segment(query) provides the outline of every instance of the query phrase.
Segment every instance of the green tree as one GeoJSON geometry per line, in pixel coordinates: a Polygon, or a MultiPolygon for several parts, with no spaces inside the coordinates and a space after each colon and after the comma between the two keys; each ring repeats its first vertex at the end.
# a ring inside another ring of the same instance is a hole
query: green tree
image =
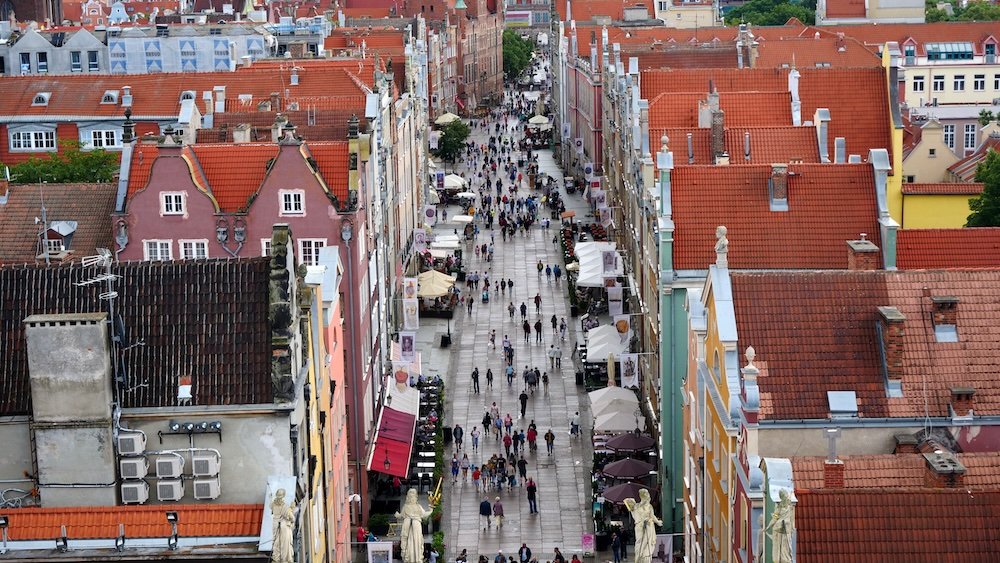
{"type": "Polygon", "coordinates": [[[979,115],[978,119],[979,125],[986,126],[990,124],[996,117],[992,111],[986,109],[982,109],[979,115]]]}
{"type": "Polygon", "coordinates": [[[788,0],[751,0],[728,12],[726,16],[726,24],[735,25],[744,22],[759,26],[785,25],[793,16],[809,26],[815,23],[815,7],[811,9],[802,3],[788,0]]]}
{"type": "Polygon", "coordinates": [[[978,165],[975,180],[984,184],[984,189],[981,195],[970,200],[970,208],[972,212],[968,217],[966,227],[995,227],[1000,226],[1000,153],[991,149],[984,160],[978,165]]]}
{"type": "Polygon", "coordinates": [[[441,131],[442,135],[438,143],[438,147],[434,153],[445,161],[454,162],[465,148],[465,144],[470,132],[470,128],[464,121],[459,119],[452,122],[442,127],[441,131]]]}
{"type": "Polygon", "coordinates": [[[531,60],[531,56],[534,50],[534,43],[528,39],[524,39],[516,32],[512,30],[506,30],[503,34],[503,65],[505,76],[510,79],[518,77],[530,64],[531,60]]]}
{"type": "Polygon", "coordinates": [[[956,19],[968,21],[995,21],[1000,20],[1000,5],[996,5],[980,1],[978,2],[971,2],[958,14],[956,19]]]}
{"type": "Polygon", "coordinates": [[[11,178],[19,183],[34,183],[41,182],[58,183],[111,182],[119,168],[119,155],[101,149],[85,151],[81,150],[79,143],[59,140],[63,147],[62,153],[53,153],[42,158],[34,157],[10,167],[11,178]]]}

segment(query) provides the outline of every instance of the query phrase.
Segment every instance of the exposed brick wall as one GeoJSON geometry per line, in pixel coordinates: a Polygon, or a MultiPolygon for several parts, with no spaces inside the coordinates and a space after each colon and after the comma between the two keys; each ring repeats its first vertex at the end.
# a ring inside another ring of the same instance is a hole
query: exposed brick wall
{"type": "Polygon", "coordinates": [[[828,460],[824,465],[824,488],[830,489],[833,488],[844,488],[845,484],[845,465],[843,461],[837,460],[832,462],[828,460]]]}

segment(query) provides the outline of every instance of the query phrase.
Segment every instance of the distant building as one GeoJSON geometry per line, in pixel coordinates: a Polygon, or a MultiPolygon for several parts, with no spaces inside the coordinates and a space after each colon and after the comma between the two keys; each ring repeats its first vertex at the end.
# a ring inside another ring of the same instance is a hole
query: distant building
{"type": "Polygon", "coordinates": [[[847,24],[924,23],[926,6],[925,2],[918,0],[818,0],[816,8],[816,24],[822,26],[847,24]]]}

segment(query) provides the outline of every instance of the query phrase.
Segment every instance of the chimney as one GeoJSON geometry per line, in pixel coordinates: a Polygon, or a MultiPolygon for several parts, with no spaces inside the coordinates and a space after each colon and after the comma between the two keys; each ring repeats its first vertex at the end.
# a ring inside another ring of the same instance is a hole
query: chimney
{"type": "Polygon", "coordinates": [[[357,115],[352,114],[348,124],[348,139],[357,139],[359,136],[360,124],[357,115]]]}
{"type": "Polygon", "coordinates": [[[277,92],[271,92],[270,95],[270,107],[271,111],[281,111],[280,102],[280,94],[277,92]]]}
{"type": "Polygon", "coordinates": [[[294,66],[291,70],[290,81],[290,85],[295,86],[299,85],[299,68],[294,66]]]}
{"type": "Polygon", "coordinates": [[[842,32],[838,32],[837,35],[836,45],[837,45],[838,52],[844,52],[848,49],[846,47],[845,34],[842,32]]]}
{"type": "Polygon", "coordinates": [[[923,454],[928,469],[925,473],[925,486],[932,488],[957,488],[962,486],[964,482],[965,467],[952,452],[939,449],[932,452],[923,454]]]}
{"type": "Polygon", "coordinates": [[[122,86],[121,107],[132,107],[133,99],[131,86],[122,86]]]}
{"type": "Polygon", "coordinates": [[[712,109],[711,117],[710,144],[712,153],[711,157],[718,158],[725,153],[725,139],[724,116],[724,111],[720,109],[712,109]]]}
{"type": "Polygon", "coordinates": [[[799,95],[799,82],[800,74],[794,67],[789,71],[788,78],[788,87],[791,99],[791,110],[793,126],[802,126],[801,117],[801,103],[799,95]]]}
{"type": "Polygon", "coordinates": [[[771,176],[769,180],[770,206],[771,211],[788,211],[788,165],[783,163],[772,164],[771,176]]]}
{"type": "Polygon", "coordinates": [[[213,93],[210,91],[203,91],[203,99],[205,107],[205,115],[214,115],[214,102],[213,93]]]}
{"type": "Polygon", "coordinates": [[[818,149],[821,162],[826,163],[830,162],[829,156],[828,133],[829,123],[831,119],[829,110],[825,108],[818,108],[814,114],[814,123],[816,128],[817,134],[818,149]]]}
{"type": "Polygon", "coordinates": [[[828,489],[841,489],[845,487],[845,465],[843,460],[837,459],[833,460],[825,460],[824,465],[824,479],[823,488],[828,489]]]}
{"type": "Polygon", "coordinates": [[[223,113],[227,110],[225,109],[226,93],[226,86],[215,86],[213,90],[215,97],[215,113],[223,113]]]}
{"type": "Polygon", "coordinates": [[[879,316],[878,320],[881,334],[881,344],[885,366],[885,375],[889,382],[899,385],[903,376],[903,360],[906,317],[895,307],[887,306],[878,307],[879,316]]]}
{"type": "Polygon", "coordinates": [[[687,137],[687,144],[688,164],[694,164],[695,161],[693,149],[693,135],[689,132],[686,137],[687,137]]]}
{"type": "Polygon", "coordinates": [[[273,143],[278,143],[282,139],[283,129],[288,121],[286,117],[279,113],[276,116],[271,128],[271,139],[273,143]]]}
{"type": "Polygon", "coordinates": [[[245,123],[236,126],[232,131],[232,142],[235,144],[245,144],[251,142],[251,129],[250,125],[245,123]]]}
{"type": "Polygon", "coordinates": [[[838,164],[842,164],[846,162],[846,139],[843,137],[836,137],[835,140],[835,154],[834,161],[838,164]]]}
{"type": "Polygon", "coordinates": [[[931,298],[933,309],[932,319],[935,326],[946,325],[957,326],[957,307],[959,302],[959,298],[955,296],[933,296],[931,298]]]}
{"type": "Polygon", "coordinates": [[[917,440],[912,434],[896,434],[894,437],[895,443],[894,454],[914,454],[919,453],[917,446],[917,440]]]}
{"type": "Polygon", "coordinates": [[[860,240],[852,240],[846,241],[848,249],[848,270],[875,270],[879,269],[879,247],[867,239],[867,233],[860,233],[860,240]]]}
{"type": "Polygon", "coordinates": [[[744,133],[744,155],[745,161],[749,162],[751,159],[751,136],[749,131],[744,133]]]}
{"type": "Polygon", "coordinates": [[[123,123],[122,144],[124,145],[131,144],[135,139],[135,123],[131,120],[132,113],[131,108],[126,108],[124,112],[125,119],[123,123]]]}
{"type": "Polygon", "coordinates": [[[950,389],[951,395],[951,408],[953,412],[953,416],[960,417],[972,417],[974,412],[974,399],[975,389],[971,387],[953,387],[950,389]]]}

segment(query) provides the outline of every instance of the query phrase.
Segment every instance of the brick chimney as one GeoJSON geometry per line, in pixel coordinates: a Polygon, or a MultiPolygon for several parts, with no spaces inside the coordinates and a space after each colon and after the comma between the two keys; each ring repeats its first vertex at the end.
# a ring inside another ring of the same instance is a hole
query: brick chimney
{"type": "Polygon", "coordinates": [[[959,298],[955,296],[933,296],[931,299],[933,308],[932,317],[934,326],[945,325],[957,326],[957,307],[959,302],[959,298]]]}
{"type": "Polygon", "coordinates": [[[860,233],[860,240],[854,240],[846,241],[848,249],[848,270],[875,270],[879,269],[879,247],[867,239],[867,233],[860,233]]]}
{"type": "Polygon", "coordinates": [[[245,144],[251,142],[251,126],[248,124],[241,124],[232,129],[232,142],[235,144],[245,144]]]}
{"type": "Polygon", "coordinates": [[[895,443],[894,454],[914,454],[919,453],[917,446],[917,440],[912,434],[896,434],[894,437],[895,443]]]}
{"type": "Polygon", "coordinates": [[[782,163],[772,164],[771,176],[769,180],[770,206],[771,211],[788,211],[788,164],[782,163]]]}
{"type": "Polygon", "coordinates": [[[713,159],[717,159],[726,153],[725,144],[724,110],[712,108],[711,112],[710,135],[710,143],[713,159]]]}
{"type": "Polygon", "coordinates": [[[879,316],[878,320],[881,331],[881,344],[884,355],[887,380],[898,382],[902,380],[903,372],[903,358],[906,317],[895,307],[878,307],[879,316]]]}
{"type": "Polygon", "coordinates": [[[843,460],[837,459],[833,460],[825,460],[824,465],[824,476],[823,488],[830,489],[840,489],[845,487],[845,465],[843,460]]]}
{"type": "Polygon", "coordinates": [[[925,474],[925,486],[932,488],[954,488],[961,487],[964,482],[965,467],[952,452],[940,449],[933,452],[923,454],[928,468],[925,474]]]}
{"type": "Polygon", "coordinates": [[[974,411],[974,401],[975,389],[971,387],[950,387],[951,397],[951,408],[955,416],[961,417],[972,416],[974,411]]]}

